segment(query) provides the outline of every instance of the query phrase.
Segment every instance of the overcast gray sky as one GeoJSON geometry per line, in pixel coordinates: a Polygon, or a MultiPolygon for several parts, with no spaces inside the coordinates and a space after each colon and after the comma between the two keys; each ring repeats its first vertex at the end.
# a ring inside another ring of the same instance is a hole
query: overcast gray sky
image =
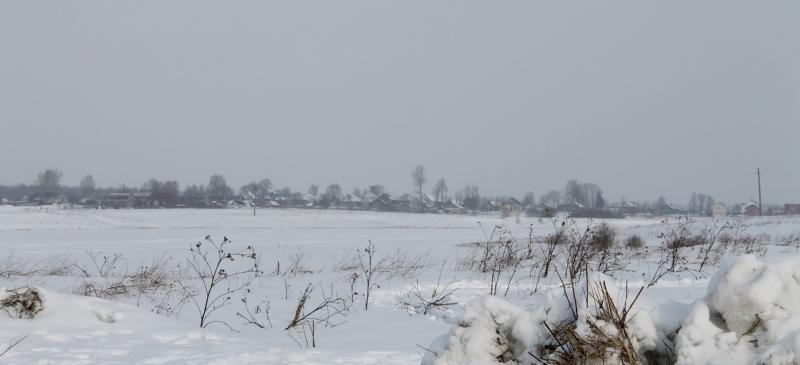
{"type": "Polygon", "coordinates": [[[654,199],[661,195],[684,204],[692,191],[708,193],[726,202],[743,201],[756,196],[754,169],[762,167],[766,202],[800,201],[800,12],[796,1],[428,1],[53,1],[7,0],[0,2],[0,183],[32,182],[37,172],[49,166],[64,170],[66,183],[76,184],[84,174],[91,173],[99,185],[139,185],[150,177],[206,184],[211,173],[223,173],[233,187],[268,176],[276,185],[304,189],[310,184],[341,183],[346,190],[380,182],[394,192],[411,191],[410,169],[419,162],[427,167],[430,180],[446,178],[452,190],[476,183],[483,193],[540,194],[573,178],[599,183],[611,198],[654,199]]]}

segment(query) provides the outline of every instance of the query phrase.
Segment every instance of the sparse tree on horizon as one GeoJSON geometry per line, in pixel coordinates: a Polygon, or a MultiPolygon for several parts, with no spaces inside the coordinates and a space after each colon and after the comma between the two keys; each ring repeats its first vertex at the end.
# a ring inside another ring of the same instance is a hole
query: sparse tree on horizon
{"type": "Polygon", "coordinates": [[[233,190],[228,186],[226,181],[224,177],[219,174],[215,174],[210,177],[209,183],[207,191],[210,196],[216,197],[220,197],[225,200],[229,199],[233,193],[233,190]]]}
{"type": "Polygon", "coordinates": [[[92,175],[88,174],[84,176],[79,185],[79,189],[82,197],[87,197],[93,194],[96,188],[96,185],[92,175]]]}
{"type": "Polygon", "coordinates": [[[468,185],[462,190],[460,194],[463,198],[462,199],[462,205],[467,208],[473,210],[479,209],[481,203],[481,199],[477,185],[468,185]]]}
{"type": "Polygon", "coordinates": [[[327,186],[325,194],[327,198],[333,201],[337,201],[341,199],[342,195],[342,190],[339,184],[331,184],[327,186]]]}
{"type": "Polygon", "coordinates": [[[52,169],[47,169],[37,175],[36,183],[42,191],[55,193],[60,191],[61,184],[61,180],[63,176],[62,171],[56,168],[50,168],[52,169]]]}
{"type": "Polygon", "coordinates": [[[424,166],[420,164],[414,167],[411,174],[413,183],[417,190],[419,202],[422,203],[423,199],[423,187],[427,180],[424,166]]]}
{"type": "Polygon", "coordinates": [[[540,204],[553,208],[558,208],[562,200],[562,196],[560,192],[556,190],[551,190],[545,194],[540,197],[540,204]]]}
{"type": "Polygon", "coordinates": [[[440,202],[444,202],[448,200],[448,188],[446,182],[444,178],[438,180],[433,189],[433,195],[436,200],[440,202]]]}
{"type": "Polygon", "coordinates": [[[597,195],[594,205],[594,208],[601,209],[605,208],[606,204],[605,200],[602,195],[602,192],[598,192],[597,195]]]}
{"type": "Polygon", "coordinates": [[[311,196],[316,198],[317,197],[319,193],[319,189],[318,185],[314,184],[313,184],[311,185],[310,185],[307,191],[307,194],[311,196]]]}
{"type": "Polygon", "coordinates": [[[371,185],[369,188],[369,192],[373,194],[377,197],[385,193],[385,189],[383,185],[379,185],[378,184],[374,185],[371,185]]]}
{"type": "Polygon", "coordinates": [[[273,185],[270,179],[265,179],[261,180],[258,184],[259,188],[258,190],[257,197],[261,199],[266,199],[269,195],[272,189],[273,185]]]}
{"type": "Polygon", "coordinates": [[[531,192],[527,192],[523,198],[522,202],[521,202],[523,207],[530,207],[534,205],[535,205],[535,197],[533,193],[531,192]]]}

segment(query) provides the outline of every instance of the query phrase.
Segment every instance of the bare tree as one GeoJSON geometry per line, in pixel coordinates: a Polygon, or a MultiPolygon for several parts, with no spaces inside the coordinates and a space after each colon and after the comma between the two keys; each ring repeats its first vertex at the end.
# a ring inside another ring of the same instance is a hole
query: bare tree
{"type": "Polygon", "coordinates": [[[340,200],[342,196],[342,190],[339,184],[331,184],[327,186],[325,194],[327,198],[331,200],[336,201],[340,200]]]}
{"type": "Polygon", "coordinates": [[[225,179],[222,175],[216,174],[210,177],[208,188],[208,194],[211,196],[218,197],[227,200],[233,194],[233,190],[227,185],[227,183],[225,179]]]}
{"type": "Polygon", "coordinates": [[[692,193],[688,204],[688,212],[691,214],[697,214],[698,210],[698,197],[697,193],[692,193]]]}
{"type": "Polygon", "coordinates": [[[659,216],[663,215],[664,209],[666,207],[667,203],[666,199],[662,196],[659,196],[655,203],[655,214],[659,216]]]}
{"type": "Polygon", "coordinates": [[[252,182],[242,186],[240,189],[240,194],[241,194],[243,198],[250,198],[248,197],[256,198],[258,195],[259,191],[259,187],[258,183],[254,182],[252,182]]]}
{"type": "Polygon", "coordinates": [[[319,186],[315,184],[311,184],[313,185],[310,185],[307,191],[307,194],[314,197],[317,197],[319,193],[319,186]]]}
{"type": "Polygon", "coordinates": [[[371,185],[368,190],[370,190],[368,191],[376,196],[379,196],[385,193],[385,189],[384,186],[380,185],[371,185]]]}
{"type": "Polygon", "coordinates": [[[445,202],[448,198],[448,188],[445,179],[441,178],[443,179],[438,180],[434,187],[433,191],[434,197],[437,201],[441,202],[445,202]]]}
{"type": "Polygon", "coordinates": [[[92,175],[86,175],[81,181],[79,185],[80,192],[82,197],[87,197],[93,194],[96,188],[95,182],[92,175]]]}
{"type": "Polygon", "coordinates": [[[57,192],[60,190],[61,182],[63,175],[62,171],[56,168],[47,169],[42,172],[38,174],[36,181],[37,185],[45,192],[57,192]]]}
{"type": "Polygon", "coordinates": [[[557,208],[561,202],[562,196],[560,192],[556,190],[552,190],[545,194],[540,197],[540,204],[553,208],[557,208]]]}
{"type": "Polygon", "coordinates": [[[463,196],[462,201],[463,206],[470,209],[475,210],[479,208],[480,204],[480,196],[479,191],[477,186],[473,185],[467,185],[459,194],[463,196]]]}
{"type": "Polygon", "coordinates": [[[265,199],[269,194],[273,187],[272,183],[270,179],[262,179],[258,184],[258,190],[257,197],[261,199],[265,199]]]}
{"type": "Polygon", "coordinates": [[[420,164],[414,167],[411,174],[413,183],[417,190],[420,203],[422,202],[423,198],[423,187],[427,180],[424,166],[420,164]]]}
{"type": "Polygon", "coordinates": [[[522,202],[523,207],[530,207],[534,205],[535,203],[535,198],[533,193],[531,192],[527,192],[523,198],[522,202]]]}

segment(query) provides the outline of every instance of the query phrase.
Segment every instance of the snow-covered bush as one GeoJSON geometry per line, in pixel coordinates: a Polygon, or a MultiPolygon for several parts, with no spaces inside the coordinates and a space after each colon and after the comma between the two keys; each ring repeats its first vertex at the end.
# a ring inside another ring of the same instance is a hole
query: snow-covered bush
{"type": "Polygon", "coordinates": [[[652,364],[673,363],[682,365],[751,364],[777,365],[800,364],[800,287],[800,258],[796,257],[775,262],[765,262],[752,254],[726,261],[709,282],[706,295],[687,308],[685,304],[667,303],[645,310],[631,310],[639,295],[629,300],[627,288],[621,288],[611,279],[600,274],[591,274],[587,284],[568,284],[546,293],[531,312],[494,297],[485,297],[467,307],[457,326],[430,347],[431,352],[422,363],[426,365],[482,364],[524,364],[533,363],[556,364],[652,364]],[[612,297],[611,293],[623,293],[624,298],[612,297]]]}
{"type": "Polygon", "coordinates": [[[627,293],[626,288],[620,288],[607,276],[593,273],[586,284],[569,283],[563,287],[550,290],[543,297],[536,309],[530,312],[495,297],[483,297],[467,307],[457,326],[452,329],[450,334],[439,339],[431,345],[431,353],[422,361],[423,365],[492,364],[524,364],[535,363],[558,364],[587,363],[622,364],[635,364],[640,355],[656,348],[659,335],[652,318],[647,312],[631,310],[639,294],[634,293],[631,297],[615,298],[610,293],[627,293]]]}
{"type": "Polygon", "coordinates": [[[727,262],[711,280],[705,298],[694,303],[677,336],[675,343],[678,364],[795,364],[800,362],[800,312],[800,259],[794,258],[774,263],[765,263],[755,256],[745,255],[727,262]]]}
{"type": "Polygon", "coordinates": [[[491,296],[485,296],[465,308],[464,314],[449,335],[439,338],[431,347],[431,353],[423,360],[422,365],[486,364],[487,365],[514,362],[520,359],[530,357],[524,352],[536,343],[540,333],[531,313],[501,299],[491,296]]]}

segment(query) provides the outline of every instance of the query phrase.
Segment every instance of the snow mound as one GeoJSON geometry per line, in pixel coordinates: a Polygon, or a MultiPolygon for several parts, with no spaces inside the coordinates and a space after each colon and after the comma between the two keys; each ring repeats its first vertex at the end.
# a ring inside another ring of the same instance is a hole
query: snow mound
{"type": "Polygon", "coordinates": [[[484,297],[477,300],[471,305],[465,308],[465,312],[450,335],[439,339],[432,346],[439,355],[434,358],[430,354],[423,360],[423,364],[429,365],[460,364],[498,364],[507,362],[511,359],[519,358],[536,338],[535,327],[531,314],[522,309],[496,297],[484,297]]]}
{"type": "Polygon", "coordinates": [[[83,365],[108,364],[215,365],[313,365],[336,364],[407,365],[419,362],[419,355],[412,351],[354,351],[350,349],[323,350],[274,347],[270,345],[268,336],[257,336],[199,328],[177,320],[160,316],[130,305],[98,298],[69,295],[36,288],[46,301],[44,309],[32,319],[21,320],[0,314],[0,348],[4,348],[15,339],[24,339],[0,359],[1,364],[56,364],[83,365]]]}
{"type": "Polygon", "coordinates": [[[591,275],[587,285],[576,285],[577,295],[571,294],[572,289],[555,288],[548,292],[531,312],[494,297],[483,298],[469,305],[457,326],[430,346],[431,353],[423,360],[422,365],[486,364],[524,364],[565,358],[557,347],[569,343],[566,362],[577,360],[596,360],[605,364],[638,363],[674,363],[680,365],[708,365],[737,364],[787,365],[800,363],[800,257],[791,257],[775,262],[765,262],[755,256],[745,255],[726,262],[710,280],[703,298],[695,301],[688,310],[680,305],[643,306],[621,317],[624,321],[614,321],[615,316],[604,310],[612,300],[618,311],[624,308],[624,300],[597,296],[599,282],[605,285],[604,293],[626,293],[625,289],[606,276],[595,274],[591,275]],[[604,343],[613,343],[623,337],[624,346],[615,345],[602,348],[604,343]],[[628,336],[618,337],[623,330],[628,336]],[[593,345],[598,351],[592,352],[593,345]]]}
{"type": "MultiPolygon", "coordinates": [[[[490,364],[524,364],[540,362],[536,359],[552,359],[558,356],[555,352],[558,348],[557,344],[573,334],[588,340],[587,344],[599,343],[603,340],[620,338],[622,329],[627,333],[629,350],[637,354],[656,348],[659,334],[652,317],[645,311],[631,312],[624,326],[619,326],[606,318],[601,308],[605,308],[603,298],[596,295],[602,292],[619,293],[622,289],[610,278],[601,274],[592,274],[587,284],[578,284],[572,297],[573,289],[556,288],[547,292],[533,311],[527,311],[496,297],[483,297],[467,306],[462,317],[450,333],[436,340],[430,347],[430,352],[422,362],[423,365],[490,364]],[[559,333],[559,341],[554,340],[553,332],[559,333]]],[[[613,348],[600,348],[601,353],[610,355],[605,364],[622,363],[623,353],[613,348]]]]}
{"type": "Polygon", "coordinates": [[[766,263],[751,254],[730,260],[724,264],[710,282],[705,299],[695,303],[677,335],[675,343],[678,364],[746,364],[755,363],[769,365],[800,363],[800,307],[800,258],[795,257],[772,263],[766,263]]]}

